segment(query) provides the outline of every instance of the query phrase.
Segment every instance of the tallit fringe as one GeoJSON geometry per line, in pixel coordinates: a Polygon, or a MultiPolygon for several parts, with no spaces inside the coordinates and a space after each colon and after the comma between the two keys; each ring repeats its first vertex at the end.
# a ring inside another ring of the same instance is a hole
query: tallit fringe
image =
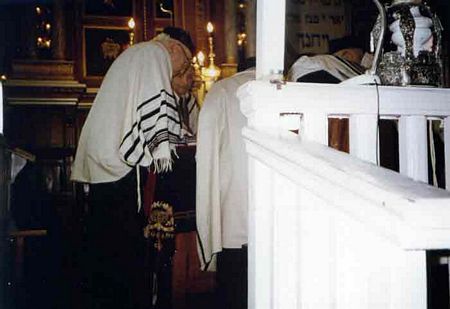
{"type": "Polygon", "coordinates": [[[172,166],[173,160],[172,155],[175,155],[176,158],[178,158],[178,154],[176,153],[176,149],[174,145],[169,143],[167,141],[160,144],[157,149],[154,150],[152,154],[155,173],[168,172],[172,171],[172,166]]]}
{"type": "Polygon", "coordinates": [[[161,158],[159,159],[154,159],[153,163],[154,163],[155,172],[158,174],[162,172],[170,172],[172,169],[173,158],[161,158]]]}

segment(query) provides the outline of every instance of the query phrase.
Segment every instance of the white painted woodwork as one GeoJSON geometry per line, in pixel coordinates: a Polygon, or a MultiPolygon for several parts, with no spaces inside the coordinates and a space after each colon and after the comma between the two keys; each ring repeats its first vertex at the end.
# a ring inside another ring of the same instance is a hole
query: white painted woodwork
{"type": "Polygon", "coordinates": [[[269,0],[257,0],[257,80],[249,83],[239,89],[242,112],[248,117],[248,125],[243,131],[249,158],[249,309],[294,309],[327,308],[331,309],[426,308],[426,249],[450,249],[450,192],[414,180],[427,181],[426,150],[426,121],[428,116],[445,119],[445,144],[447,190],[450,186],[450,89],[288,83],[280,88],[266,80],[283,69],[284,53],[285,1],[269,0]],[[375,166],[377,155],[377,118],[399,118],[399,134],[401,174],[375,166]],[[344,115],[350,118],[350,155],[327,147],[327,116],[344,115]],[[302,114],[301,138],[287,132],[280,122],[280,114],[302,114]]]}
{"type": "Polygon", "coordinates": [[[250,172],[251,195],[250,208],[249,268],[250,308],[426,308],[426,272],[425,249],[450,248],[450,193],[412,180],[397,173],[368,164],[353,157],[316,143],[284,139],[246,128],[243,133],[247,141],[247,150],[253,163],[250,172]],[[440,239],[436,244],[432,239],[440,239]]]}
{"type": "MultiPolygon", "coordinates": [[[[408,169],[406,175],[424,181],[424,167],[420,165],[426,155],[426,117],[445,118],[446,132],[449,133],[450,93],[449,89],[432,89],[385,87],[353,86],[289,83],[280,89],[266,81],[253,81],[240,88],[241,109],[248,118],[248,125],[243,131],[250,163],[249,178],[250,201],[249,210],[249,308],[328,308],[332,309],[375,308],[404,308],[425,309],[427,304],[426,267],[425,250],[438,249],[450,249],[450,192],[436,188],[375,165],[377,144],[377,117],[400,119],[400,141],[409,152],[404,155],[408,169]],[[350,118],[350,145],[352,156],[327,147],[327,118],[341,115],[350,118]],[[279,114],[302,115],[301,138],[287,132],[279,114]]],[[[446,166],[450,165],[448,157],[449,145],[447,133],[446,138],[446,166]]]]}
{"type": "Polygon", "coordinates": [[[450,191],[450,117],[446,117],[444,120],[444,139],[445,155],[445,159],[446,185],[446,189],[450,191]]]}
{"type": "Polygon", "coordinates": [[[362,115],[355,114],[350,117],[349,126],[350,126],[349,130],[350,134],[349,141],[349,146],[350,154],[365,161],[370,162],[377,164],[379,155],[378,150],[378,132],[377,130],[378,118],[376,114],[366,115],[362,114],[362,115]]]}
{"type": "Polygon", "coordinates": [[[270,199],[274,197],[272,192],[273,182],[273,171],[265,165],[256,159],[249,158],[249,171],[254,177],[254,186],[249,188],[249,204],[251,216],[249,216],[249,225],[248,266],[248,272],[254,274],[254,280],[249,281],[248,291],[249,307],[265,309],[274,308],[272,297],[273,285],[271,277],[267,277],[268,272],[271,276],[273,272],[273,256],[272,239],[273,235],[271,218],[273,217],[272,208],[273,200],[270,199]]]}
{"type": "Polygon", "coordinates": [[[285,26],[285,8],[286,4],[284,0],[258,0],[256,4],[257,8],[256,54],[256,78],[258,79],[267,77],[274,74],[280,73],[282,74],[284,68],[285,26]]]}
{"type": "Polygon", "coordinates": [[[317,142],[324,145],[328,145],[328,122],[327,115],[324,113],[310,112],[312,113],[305,113],[302,119],[301,136],[308,140],[317,142]]]}
{"type": "Polygon", "coordinates": [[[425,116],[402,116],[399,120],[399,155],[400,173],[419,181],[428,182],[428,167],[427,132],[427,120],[425,116]]]}

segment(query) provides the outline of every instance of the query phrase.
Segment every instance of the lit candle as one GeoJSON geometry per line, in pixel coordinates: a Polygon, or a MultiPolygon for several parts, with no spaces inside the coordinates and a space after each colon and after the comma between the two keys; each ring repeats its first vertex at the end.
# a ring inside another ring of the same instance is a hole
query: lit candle
{"type": "Polygon", "coordinates": [[[134,34],[135,22],[133,18],[130,18],[128,22],[128,26],[130,30],[129,37],[129,44],[130,46],[134,44],[134,34]]]}
{"type": "Polygon", "coordinates": [[[128,26],[132,31],[135,27],[135,22],[133,18],[130,18],[128,22],[128,26]]]}
{"type": "Polygon", "coordinates": [[[197,55],[198,64],[202,67],[204,66],[205,58],[205,54],[201,51],[199,51],[197,55]]]}
{"type": "Polygon", "coordinates": [[[208,22],[207,25],[206,30],[207,28],[207,32],[211,35],[214,30],[214,27],[212,23],[210,22],[208,22]]]}

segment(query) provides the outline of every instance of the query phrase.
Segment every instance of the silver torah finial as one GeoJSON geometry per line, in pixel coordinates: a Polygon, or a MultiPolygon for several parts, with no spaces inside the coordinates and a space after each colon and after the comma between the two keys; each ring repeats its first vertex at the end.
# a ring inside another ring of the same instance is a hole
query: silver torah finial
{"type": "Polygon", "coordinates": [[[386,85],[405,86],[413,85],[426,86],[435,86],[439,87],[443,85],[443,75],[441,53],[442,27],[439,19],[422,0],[393,0],[390,5],[381,8],[385,11],[384,16],[381,12],[375,24],[371,34],[371,46],[372,52],[376,41],[375,57],[382,57],[375,62],[371,70],[379,76],[382,84],[386,85]]]}
{"type": "Polygon", "coordinates": [[[379,63],[383,45],[386,28],[387,21],[386,20],[386,12],[384,6],[377,0],[373,0],[379,12],[379,28],[378,39],[375,51],[371,68],[369,69],[367,73],[371,75],[376,75],[376,71],[379,63]]]}

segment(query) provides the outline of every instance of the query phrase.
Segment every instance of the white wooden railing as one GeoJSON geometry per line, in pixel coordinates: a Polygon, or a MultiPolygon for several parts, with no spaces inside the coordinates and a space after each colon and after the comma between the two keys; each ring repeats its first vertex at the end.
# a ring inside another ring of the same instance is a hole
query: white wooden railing
{"type": "Polygon", "coordinates": [[[426,263],[426,249],[450,249],[450,192],[427,185],[427,118],[441,118],[445,125],[446,188],[450,187],[450,89],[436,89],[310,84],[287,84],[280,89],[266,81],[254,81],[242,87],[238,92],[243,113],[248,117],[248,125],[244,130],[249,160],[250,203],[249,210],[249,308],[346,308],[427,308],[426,263]],[[377,152],[377,117],[399,118],[400,174],[376,166],[377,152]],[[350,155],[328,148],[328,118],[336,115],[350,117],[350,155]],[[289,113],[298,119],[300,135],[295,135],[284,128],[282,113],[289,113]]]}

